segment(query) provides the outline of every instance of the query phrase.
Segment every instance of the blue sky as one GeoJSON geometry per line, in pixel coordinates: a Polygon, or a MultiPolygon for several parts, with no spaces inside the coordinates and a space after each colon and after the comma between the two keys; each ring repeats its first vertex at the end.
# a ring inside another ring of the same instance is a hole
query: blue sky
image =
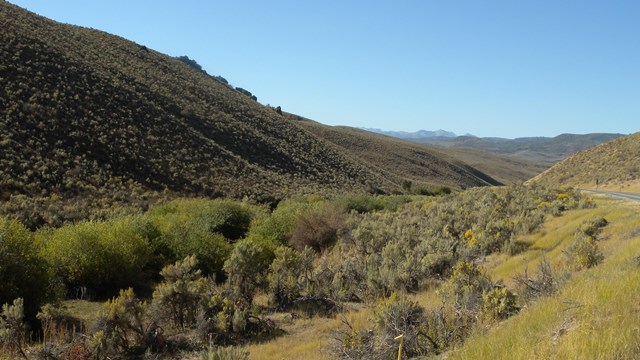
{"type": "Polygon", "coordinates": [[[404,0],[388,1],[325,0],[319,1],[239,0],[235,1],[95,0],[9,0],[15,4],[58,21],[104,30],[173,56],[186,55],[200,63],[210,74],[224,76],[231,84],[251,90],[263,104],[280,105],[285,110],[328,124],[410,131],[443,129],[462,134],[505,137],[554,136],[563,133],[617,132],[626,134],[640,131],[640,1],[556,1],[513,1],[404,0]]]}

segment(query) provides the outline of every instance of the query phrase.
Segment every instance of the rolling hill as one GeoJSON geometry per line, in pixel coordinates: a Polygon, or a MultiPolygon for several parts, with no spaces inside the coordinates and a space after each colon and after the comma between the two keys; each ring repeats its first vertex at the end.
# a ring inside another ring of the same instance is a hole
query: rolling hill
{"type": "MultiPolygon", "coordinates": [[[[114,206],[143,208],[160,197],[191,196],[244,198],[258,202],[271,202],[294,195],[351,191],[398,192],[406,177],[419,177],[423,182],[457,189],[496,183],[485,175],[459,162],[435,155],[423,162],[397,158],[391,167],[374,164],[311,133],[311,128],[290,120],[276,109],[261,105],[247,90],[234,88],[223,78],[209,75],[188,57],[173,58],[122,38],[92,29],[57,23],[5,2],[0,2],[0,109],[0,195],[3,213],[17,214],[32,227],[46,223],[58,224],[65,220],[101,216],[114,206]],[[412,169],[406,175],[401,169],[412,169]]],[[[383,144],[371,147],[384,153],[390,151],[383,144]]]]}
{"type": "MultiPolygon", "coordinates": [[[[464,170],[481,178],[492,184],[509,184],[530,179],[548,168],[546,165],[527,160],[523,160],[476,149],[456,148],[449,148],[445,149],[425,144],[418,144],[389,136],[380,135],[369,131],[343,126],[327,126],[308,120],[299,123],[305,128],[319,137],[335,144],[365,161],[385,169],[394,169],[395,173],[415,182],[432,182],[443,183],[449,181],[450,174],[441,170],[447,166],[446,161],[456,165],[460,168],[450,167],[456,171],[464,170]],[[486,178],[485,174],[489,175],[490,179],[486,178]]],[[[457,177],[461,180],[467,177],[462,172],[457,177]]]]}
{"type": "Polygon", "coordinates": [[[413,141],[435,145],[448,148],[472,148],[496,153],[520,159],[528,160],[549,165],[559,161],[576,152],[619,137],[624,135],[620,134],[612,134],[596,133],[583,135],[569,134],[562,134],[552,138],[544,137],[529,137],[512,139],[484,137],[462,136],[451,138],[431,138],[413,139],[413,141]]]}
{"type": "Polygon", "coordinates": [[[627,190],[636,191],[640,190],[640,146],[640,133],[635,133],[596,146],[579,152],[552,167],[532,180],[534,182],[549,186],[570,186],[584,188],[596,188],[616,190],[627,190]]]}
{"type": "Polygon", "coordinates": [[[522,181],[528,180],[548,169],[549,165],[544,162],[529,160],[477,149],[467,148],[449,148],[445,149],[437,149],[448,154],[479,170],[504,184],[511,184],[522,181]]]}

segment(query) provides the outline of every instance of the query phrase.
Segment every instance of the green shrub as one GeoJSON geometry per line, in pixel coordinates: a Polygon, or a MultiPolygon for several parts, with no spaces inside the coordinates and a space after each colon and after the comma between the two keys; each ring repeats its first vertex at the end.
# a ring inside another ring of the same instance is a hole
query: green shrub
{"type": "Polygon", "coordinates": [[[131,353],[134,349],[138,350],[146,348],[146,327],[145,320],[147,304],[137,299],[132,288],[120,291],[119,296],[108,300],[104,305],[104,309],[97,318],[93,327],[93,333],[97,334],[94,345],[100,345],[93,348],[94,352],[100,354],[112,353],[119,354],[124,352],[131,353]]]}
{"type": "Polygon", "coordinates": [[[56,303],[50,303],[44,304],[36,315],[37,319],[41,321],[43,334],[43,343],[54,341],[61,334],[66,335],[66,331],[61,331],[66,329],[67,322],[70,317],[65,306],[60,302],[56,303]]]}
{"type": "Polygon", "coordinates": [[[408,358],[422,354],[423,352],[419,336],[423,325],[425,321],[424,309],[417,303],[403,297],[399,297],[394,293],[391,297],[381,302],[374,310],[373,321],[374,319],[375,345],[374,350],[377,358],[394,358],[397,353],[398,343],[394,338],[403,334],[403,354],[408,358]]]}
{"type": "Polygon", "coordinates": [[[599,249],[596,239],[590,236],[589,236],[580,233],[576,234],[576,239],[569,248],[567,254],[577,269],[587,269],[597,265],[604,260],[604,256],[599,249]]]}
{"type": "Polygon", "coordinates": [[[411,197],[398,195],[386,196],[380,195],[376,196],[366,195],[354,195],[356,196],[345,197],[335,200],[335,203],[340,206],[345,208],[347,212],[354,211],[358,213],[368,213],[383,210],[396,211],[400,205],[407,203],[411,201],[411,197]]]}
{"type": "Polygon", "coordinates": [[[69,287],[86,287],[95,294],[100,296],[116,293],[119,289],[139,284],[145,276],[150,276],[145,270],[151,262],[151,239],[147,239],[143,228],[138,227],[138,217],[125,217],[109,222],[88,222],[72,225],[66,225],[47,234],[43,234],[44,238],[43,255],[55,271],[57,276],[61,277],[69,287]]]}
{"type": "Polygon", "coordinates": [[[559,283],[562,279],[562,275],[560,278],[554,273],[552,268],[546,258],[538,265],[538,270],[534,277],[529,277],[527,269],[523,274],[519,274],[514,277],[514,280],[518,286],[518,295],[525,301],[529,301],[537,299],[544,296],[547,296],[553,293],[558,289],[559,283]]]}
{"type": "Polygon", "coordinates": [[[229,256],[233,247],[220,233],[212,233],[200,227],[193,227],[186,223],[176,222],[166,226],[165,231],[160,240],[163,248],[170,250],[166,253],[170,255],[169,260],[173,261],[194,255],[198,258],[198,266],[205,275],[215,274],[223,279],[223,264],[229,256]]]}
{"type": "Polygon", "coordinates": [[[152,209],[149,213],[150,217],[160,230],[161,235],[156,247],[164,250],[164,256],[170,263],[191,255],[196,255],[199,261],[199,266],[205,275],[216,274],[220,280],[224,278],[223,265],[228,258],[233,247],[231,243],[247,234],[253,215],[252,211],[248,205],[230,200],[181,199],[170,202],[152,209]]]}
{"type": "Polygon", "coordinates": [[[275,250],[275,258],[270,266],[268,275],[269,289],[273,303],[280,309],[284,309],[292,304],[295,299],[299,297],[302,290],[302,285],[299,280],[304,274],[311,264],[304,264],[302,255],[294,249],[284,246],[282,246],[275,250]]]}
{"type": "Polygon", "coordinates": [[[414,187],[413,188],[413,192],[415,195],[432,196],[435,194],[430,190],[427,188],[423,186],[416,186],[414,187]]]}
{"type": "Polygon", "coordinates": [[[152,305],[155,315],[161,320],[168,321],[178,327],[183,328],[195,324],[198,306],[202,300],[207,289],[207,281],[203,278],[200,270],[197,270],[197,260],[195,256],[189,256],[184,259],[166,267],[162,270],[160,274],[165,280],[158,285],[153,293],[152,299],[152,305]]]}
{"type": "Polygon", "coordinates": [[[251,210],[248,205],[232,200],[219,199],[215,200],[197,199],[182,199],[173,201],[155,208],[150,211],[151,215],[159,222],[165,221],[183,223],[190,227],[196,227],[212,233],[218,233],[230,240],[236,240],[245,236],[249,228],[253,216],[251,210]]]}
{"type": "Polygon", "coordinates": [[[26,330],[24,322],[24,303],[22,298],[17,298],[10,304],[6,303],[2,305],[2,312],[0,315],[0,347],[19,354],[26,358],[26,356],[22,350],[24,342],[25,342],[26,330]]]}
{"type": "Polygon", "coordinates": [[[308,209],[299,215],[291,237],[290,244],[297,249],[301,251],[307,246],[312,248],[317,251],[321,251],[329,247],[337,240],[338,230],[344,225],[347,215],[344,210],[337,206],[332,204],[321,204],[323,205],[308,209]]]}
{"type": "Polygon", "coordinates": [[[298,215],[306,208],[310,206],[308,202],[297,199],[291,199],[280,202],[270,215],[256,221],[251,227],[246,238],[263,241],[267,240],[276,245],[284,245],[288,244],[298,219],[298,215]]]}
{"type": "Polygon", "coordinates": [[[248,230],[251,223],[252,214],[248,206],[242,204],[231,200],[220,200],[212,202],[201,215],[201,221],[204,221],[210,232],[222,234],[226,238],[232,240],[236,240],[244,237],[248,230]]]}
{"type": "Polygon", "coordinates": [[[442,186],[438,187],[432,192],[436,195],[444,195],[451,194],[452,191],[451,188],[450,188],[446,186],[442,186]]]}
{"type": "Polygon", "coordinates": [[[17,298],[24,298],[24,309],[28,318],[33,318],[36,314],[39,307],[46,301],[49,282],[49,272],[46,263],[39,253],[39,246],[36,242],[32,233],[19,222],[0,217],[0,304],[7,303],[17,298]]]}
{"type": "Polygon", "coordinates": [[[360,213],[366,213],[370,212],[377,211],[384,209],[384,204],[382,200],[381,202],[381,197],[377,196],[376,197],[369,195],[361,195],[357,196],[346,197],[338,200],[338,203],[345,208],[348,212],[353,211],[360,213]]]}
{"type": "Polygon", "coordinates": [[[604,256],[597,245],[597,237],[600,233],[602,227],[606,226],[608,223],[606,219],[600,217],[589,220],[582,223],[575,234],[575,240],[569,247],[566,252],[567,257],[572,261],[576,268],[590,268],[597,265],[604,260],[604,256]]]}
{"type": "Polygon", "coordinates": [[[483,314],[489,319],[496,320],[505,319],[518,312],[519,309],[516,304],[516,296],[504,286],[501,286],[485,292],[482,295],[484,301],[482,309],[483,314]]]}
{"type": "Polygon", "coordinates": [[[493,289],[493,284],[489,278],[483,273],[479,267],[472,262],[468,261],[460,261],[454,268],[451,276],[447,283],[440,292],[443,297],[443,302],[452,304],[457,313],[465,319],[475,320],[481,312],[483,304],[483,293],[493,289]]]}
{"type": "Polygon", "coordinates": [[[226,345],[237,345],[243,343],[248,339],[256,341],[271,339],[278,331],[273,321],[260,317],[258,308],[247,308],[235,301],[227,289],[217,287],[212,290],[208,302],[203,304],[203,311],[200,312],[198,320],[197,333],[202,341],[208,342],[209,344],[226,345]]]}
{"type": "Polygon", "coordinates": [[[239,309],[232,300],[220,292],[215,292],[209,299],[202,313],[198,320],[197,331],[200,338],[210,343],[221,344],[227,344],[234,343],[238,338],[234,339],[234,330],[239,330],[239,337],[246,328],[246,317],[247,313],[239,309]]]}
{"type": "Polygon", "coordinates": [[[246,308],[251,306],[255,292],[264,282],[264,277],[271,260],[270,254],[260,245],[247,240],[237,242],[230,256],[225,262],[224,269],[227,273],[228,277],[228,284],[234,297],[246,308]]]}
{"type": "Polygon", "coordinates": [[[600,234],[602,228],[608,225],[608,221],[602,217],[598,217],[584,222],[579,226],[578,231],[583,233],[584,235],[595,238],[600,234]]]}
{"type": "Polygon", "coordinates": [[[427,354],[428,347],[426,343],[425,330],[426,319],[424,309],[417,303],[393,293],[391,296],[378,303],[373,312],[374,328],[369,330],[357,330],[347,321],[343,321],[347,328],[338,330],[333,345],[330,350],[335,357],[341,359],[397,359],[399,341],[395,339],[402,334],[403,350],[403,359],[427,354]]]}
{"type": "Polygon", "coordinates": [[[372,330],[355,330],[348,321],[344,320],[343,322],[348,328],[336,330],[332,345],[329,349],[330,352],[335,358],[347,360],[356,359],[370,359],[374,358],[374,335],[372,330]]]}

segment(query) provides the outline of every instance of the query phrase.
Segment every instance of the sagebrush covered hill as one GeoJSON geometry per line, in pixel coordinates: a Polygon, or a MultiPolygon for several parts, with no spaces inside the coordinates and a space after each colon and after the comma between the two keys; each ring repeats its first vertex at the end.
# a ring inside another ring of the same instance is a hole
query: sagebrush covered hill
{"type": "MultiPolygon", "coordinates": [[[[294,194],[351,191],[392,192],[402,188],[402,174],[367,163],[313,135],[272,108],[259,104],[246,90],[233,88],[223,78],[208,75],[187,57],[173,58],[105,32],[50,21],[6,2],[0,2],[0,109],[0,196],[5,203],[3,212],[21,213],[30,225],[86,216],[79,208],[106,209],[116,204],[143,207],[158,196],[222,196],[248,199],[260,202],[277,200],[294,194]],[[70,198],[76,202],[67,207],[70,198]]],[[[454,188],[487,185],[485,180],[443,159],[439,172],[448,174],[430,182],[454,188]]],[[[418,167],[432,164],[412,164],[418,167]]]]}
{"type": "Polygon", "coordinates": [[[617,190],[623,190],[628,189],[635,190],[639,188],[640,176],[640,133],[631,134],[576,153],[533,179],[537,183],[549,186],[570,186],[588,188],[605,188],[617,190]]]}

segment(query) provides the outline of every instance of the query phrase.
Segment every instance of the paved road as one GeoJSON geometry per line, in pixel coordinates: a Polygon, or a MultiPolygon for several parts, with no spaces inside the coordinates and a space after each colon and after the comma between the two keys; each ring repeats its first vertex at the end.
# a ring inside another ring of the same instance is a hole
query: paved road
{"type": "Polygon", "coordinates": [[[635,201],[640,201],[640,194],[636,193],[614,192],[609,191],[593,190],[581,190],[584,191],[589,192],[606,195],[612,197],[618,198],[635,201]]]}

